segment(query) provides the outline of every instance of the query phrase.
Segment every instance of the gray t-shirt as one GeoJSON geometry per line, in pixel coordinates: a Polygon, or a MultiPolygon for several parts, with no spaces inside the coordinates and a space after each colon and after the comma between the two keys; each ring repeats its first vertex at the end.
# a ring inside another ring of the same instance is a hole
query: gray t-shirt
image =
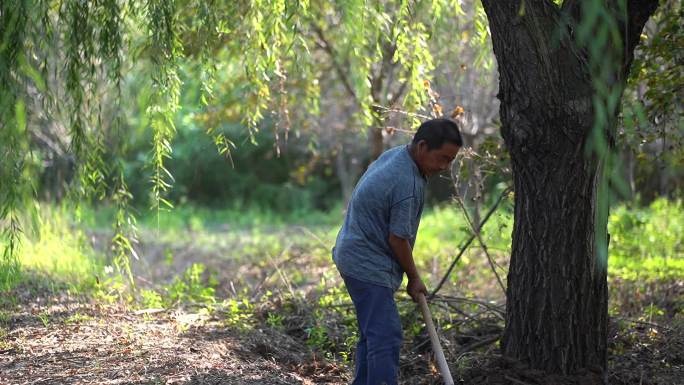
{"type": "Polygon", "coordinates": [[[375,161],[369,167],[356,186],[350,201],[344,223],[338,234],[335,247],[332,252],[334,261],[340,273],[353,278],[397,290],[401,284],[404,272],[394,256],[389,244],[389,233],[408,240],[412,248],[414,246],[424,203],[424,194],[426,182],[408,151],[408,146],[402,145],[386,151],[375,161]]]}

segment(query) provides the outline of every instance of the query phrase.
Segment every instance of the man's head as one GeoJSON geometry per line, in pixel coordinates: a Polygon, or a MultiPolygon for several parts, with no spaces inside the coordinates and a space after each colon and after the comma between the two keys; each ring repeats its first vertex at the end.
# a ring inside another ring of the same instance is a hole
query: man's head
{"type": "Polygon", "coordinates": [[[422,123],[415,134],[411,146],[411,153],[422,174],[428,176],[447,170],[463,143],[458,126],[454,121],[447,119],[433,119],[422,123]]]}

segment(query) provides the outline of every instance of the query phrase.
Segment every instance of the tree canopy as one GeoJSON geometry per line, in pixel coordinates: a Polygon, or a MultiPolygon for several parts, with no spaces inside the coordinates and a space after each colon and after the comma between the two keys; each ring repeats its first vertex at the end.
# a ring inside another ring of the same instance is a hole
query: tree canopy
{"type": "Polygon", "coordinates": [[[370,127],[382,134],[380,107],[408,112],[412,123],[418,118],[413,113],[428,107],[429,94],[425,91],[435,65],[427,42],[434,33],[446,37],[452,23],[466,23],[466,17],[474,15],[472,27],[481,44],[488,34],[479,2],[471,4],[478,10],[467,15],[459,1],[346,2],[272,1],[229,2],[213,1],[42,1],[4,3],[0,12],[2,92],[2,151],[3,155],[1,203],[5,244],[3,261],[10,264],[22,231],[18,214],[30,208],[30,202],[35,196],[36,155],[27,150],[36,136],[53,145],[65,144],[72,160],[75,177],[68,192],[75,203],[80,199],[110,199],[120,206],[114,247],[122,262],[132,249],[126,235],[134,230],[134,219],[127,207],[131,198],[120,159],[125,152],[128,127],[122,88],[129,81],[141,82],[145,98],[141,102],[143,125],[151,132],[150,183],[152,208],[159,210],[173,206],[166,198],[174,179],[165,164],[172,155],[171,143],[176,133],[175,113],[180,109],[182,63],[196,63],[200,76],[200,100],[209,116],[204,129],[222,154],[229,157],[235,145],[218,126],[228,116],[212,114],[218,69],[231,74],[222,80],[237,87],[241,102],[234,111],[224,111],[240,118],[253,141],[264,119],[274,113],[273,134],[278,144],[287,135],[294,118],[301,122],[319,113],[322,71],[330,67],[353,101],[352,112],[358,127],[370,127]]]}

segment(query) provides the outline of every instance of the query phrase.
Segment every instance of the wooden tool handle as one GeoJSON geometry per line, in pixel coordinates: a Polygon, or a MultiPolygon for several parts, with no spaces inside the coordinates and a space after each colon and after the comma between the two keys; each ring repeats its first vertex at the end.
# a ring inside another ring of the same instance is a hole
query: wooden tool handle
{"type": "Polygon", "coordinates": [[[448,385],[454,385],[454,383],[442,349],[439,340],[424,294],[420,293],[418,296],[419,303],[422,311],[431,341],[433,351],[435,355],[441,375],[445,384],[448,385]]]}

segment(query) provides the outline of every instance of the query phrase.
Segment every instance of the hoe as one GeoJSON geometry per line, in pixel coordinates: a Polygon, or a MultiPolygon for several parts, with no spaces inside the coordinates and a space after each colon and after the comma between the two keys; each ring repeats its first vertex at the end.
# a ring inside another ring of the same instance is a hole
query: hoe
{"type": "Polygon", "coordinates": [[[454,385],[454,383],[441,346],[439,340],[427,303],[425,296],[421,293],[418,297],[422,313],[427,327],[431,342],[433,351],[438,364],[438,367],[445,385],[454,385]]]}

